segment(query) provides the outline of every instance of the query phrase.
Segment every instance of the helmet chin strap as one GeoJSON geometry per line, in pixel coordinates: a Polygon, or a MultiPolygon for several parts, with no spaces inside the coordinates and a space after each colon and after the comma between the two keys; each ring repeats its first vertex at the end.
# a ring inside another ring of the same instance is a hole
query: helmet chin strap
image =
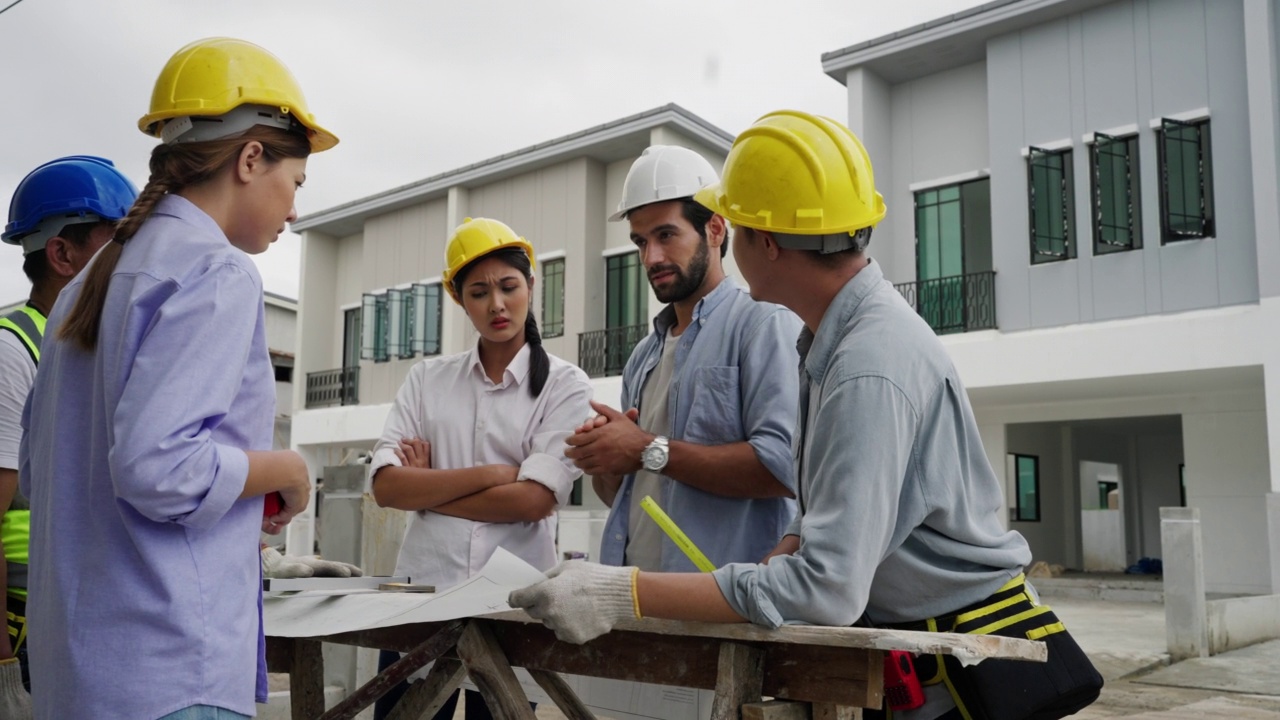
{"type": "Polygon", "coordinates": [[[286,109],[260,105],[241,105],[224,114],[216,116],[188,116],[178,117],[165,121],[160,134],[161,139],[166,145],[215,140],[239,135],[257,124],[290,131],[306,132],[306,128],[297,121],[286,109]]]}

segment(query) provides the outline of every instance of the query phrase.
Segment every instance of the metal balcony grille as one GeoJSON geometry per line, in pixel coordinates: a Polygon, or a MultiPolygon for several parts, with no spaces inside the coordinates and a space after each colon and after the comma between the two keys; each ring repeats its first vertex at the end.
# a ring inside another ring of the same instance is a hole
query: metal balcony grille
{"type": "Polygon", "coordinates": [[[360,368],[356,366],[307,373],[306,380],[305,408],[315,408],[342,405],[358,405],[359,372],[360,368]]]}
{"type": "Polygon", "coordinates": [[[996,328],[994,270],[894,285],[906,300],[929,324],[939,334],[996,328]]]}
{"type": "Polygon", "coordinates": [[[620,375],[634,347],[648,334],[649,328],[648,324],[638,324],[582,333],[579,334],[579,365],[589,377],[599,377],[620,375]]]}

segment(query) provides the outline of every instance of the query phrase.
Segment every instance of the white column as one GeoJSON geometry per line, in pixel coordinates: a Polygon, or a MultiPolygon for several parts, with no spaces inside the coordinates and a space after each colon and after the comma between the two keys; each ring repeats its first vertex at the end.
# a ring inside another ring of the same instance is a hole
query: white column
{"type": "Polygon", "coordinates": [[[1206,657],[1208,653],[1206,608],[1202,540],[1198,508],[1160,507],[1162,550],[1164,558],[1163,579],[1167,646],[1171,661],[1177,661],[1194,657],[1206,657]]]}

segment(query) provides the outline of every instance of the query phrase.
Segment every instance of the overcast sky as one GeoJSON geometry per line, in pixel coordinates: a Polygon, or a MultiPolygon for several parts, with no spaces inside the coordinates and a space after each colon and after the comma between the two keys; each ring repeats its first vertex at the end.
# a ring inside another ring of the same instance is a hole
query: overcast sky
{"type": "MultiPolygon", "coordinates": [[[[974,0],[659,0],[473,0],[446,2],[355,0],[114,0],[25,0],[0,16],[0,205],[5,210],[17,184],[29,170],[48,160],[74,153],[111,158],[141,189],[153,140],[136,129],[136,120],[147,111],[154,78],[172,53],[191,40],[222,34],[260,43],[283,60],[298,79],[319,122],[342,138],[336,149],[312,157],[296,206],[303,215],[674,101],[734,135],[768,110],[791,107],[847,120],[845,87],[821,72],[821,54],[980,4],[974,0]]],[[[257,260],[267,291],[296,296],[300,239],[289,233],[257,260]]],[[[0,246],[0,304],[23,299],[29,290],[18,247],[0,246]]]]}

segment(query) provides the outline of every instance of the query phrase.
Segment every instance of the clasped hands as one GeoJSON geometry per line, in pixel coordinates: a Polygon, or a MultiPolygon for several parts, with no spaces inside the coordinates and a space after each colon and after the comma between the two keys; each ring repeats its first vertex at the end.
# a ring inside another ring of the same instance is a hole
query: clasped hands
{"type": "Polygon", "coordinates": [[[619,476],[638,471],[642,468],[641,459],[644,449],[657,437],[637,426],[638,410],[632,408],[623,413],[604,404],[592,401],[591,406],[597,415],[578,427],[573,435],[566,439],[567,449],[564,454],[587,474],[594,476],[619,476]]]}

